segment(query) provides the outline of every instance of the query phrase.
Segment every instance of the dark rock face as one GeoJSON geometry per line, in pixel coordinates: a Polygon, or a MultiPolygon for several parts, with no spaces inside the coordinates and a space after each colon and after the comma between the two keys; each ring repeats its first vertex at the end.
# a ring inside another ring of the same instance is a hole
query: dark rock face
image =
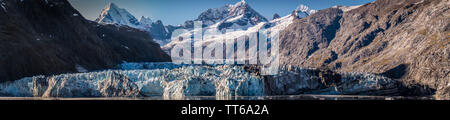
{"type": "Polygon", "coordinates": [[[159,20],[151,24],[151,28],[150,26],[149,31],[150,33],[154,39],[163,40],[171,38],[166,35],[168,34],[164,25],[161,20],[159,20]]]}
{"type": "Polygon", "coordinates": [[[276,13],[273,15],[273,19],[277,19],[280,18],[280,15],[276,13]]]}
{"type": "Polygon", "coordinates": [[[56,74],[72,72],[77,72],[77,66],[89,70],[95,70],[109,68],[113,67],[123,61],[170,61],[170,57],[161,51],[158,45],[153,42],[151,37],[146,33],[135,29],[112,26],[103,26],[87,20],[65,0],[49,0],[45,1],[41,0],[3,0],[6,9],[0,9],[0,81],[8,81],[30,76],[56,74]]]}
{"type": "Polygon", "coordinates": [[[123,61],[135,61],[135,62],[139,61],[143,62],[147,61],[158,62],[169,62],[171,58],[161,50],[158,44],[152,41],[152,37],[148,35],[148,33],[129,27],[118,27],[114,25],[100,25],[93,23],[96,28],[97,34],[104,42],[107,46],[112,46],[113,54],[123,61]]]}
{"type": "MultiPolygon", "coordinates": [[[[450,80],[449,74],[450,58],[450,42],[449,38],[450,32],[448,27],[450,22],[449,12],[450,0],[378,0],[376,2],[367,4],[353,10],[344,12],[339,9],[333,8],[322,10],[306,18],[297,20],[280,34],[281,46],[281,63],[305,67],[328,68],[339,71],[348,72],[365,72],[381,74],[394,79],[399,79],[408,88],[420,88],[411,86],[420,86],[437,90],[437,97],[446,96],[449,94],[448,87],[450,80]]],[[[434,94],[428,90],[421,92],[419,93],[434,94]]]]}

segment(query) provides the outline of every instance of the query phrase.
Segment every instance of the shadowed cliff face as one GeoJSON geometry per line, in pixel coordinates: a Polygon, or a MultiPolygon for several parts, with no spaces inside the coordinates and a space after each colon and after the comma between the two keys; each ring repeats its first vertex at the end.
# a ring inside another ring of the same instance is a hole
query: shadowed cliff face
{"type": "Polygon", "coordinates": [[[124,28],[113,26],[102,26],[87,20],[65,0],[1,0],[5,7],[0,9],[0,81],[7,81],[19,79],[23,77],[74,72],[86,70],[95,70],[109,68],[123,61],[170,61],[170,57],[162,52],[158,46],[147,33],[129,28],[124,28]]]}
{"type": "Polygon", "coordinates": [[[305,67],[328,68],[339,71],[350,72],[367,72],[381,74],[394,79],[400,79],[408,88],[408,85],[414,86],[418,84],[422,86],[426,86],[437,90],[437,97],[441,97],[449,96],[450,70],[450,41],[449,37],[450,33],[450,14],[449,10],[450,0],[377,0],[376,2],[367,4],[355,9],[345,12],[335,8],[323,10],[304,19],[297,20],[280,34],[281,45],[280,50],[281,56],[281,63],[305,67]]]}

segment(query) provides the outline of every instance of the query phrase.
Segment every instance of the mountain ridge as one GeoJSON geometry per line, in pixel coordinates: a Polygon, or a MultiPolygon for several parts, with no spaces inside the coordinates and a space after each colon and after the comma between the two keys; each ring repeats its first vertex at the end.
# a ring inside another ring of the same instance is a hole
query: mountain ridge
{"type": "MultiPolygon", "coordinates": [[[[137,20],[135,16],[131,15],[126,9],[120,8],[113,3],[109,3],[102,11],[96,21],[101,24],[111,24],[124,25],[143,30],[147,31],[153,36],[154,40],[158,43],[163,47],[170,42],[172,36],[172,32],[176,29],[187,29],[189,30],[194,28],[194,21],[203,21],[203,27],[217,26],[218,29],[221,30],[229,28],[234,29],[246,29],[250,27],[254,26],[262,22],[270,22],[270,21],[252,8],[249,4],[244,1],[241,1],[234,4],[228,4],[218,8],[212,8],[208,9],[200,14],[195,20],[187,20],[184,24],[175,26],[171,25],[165,26],[160,20],[154,21],[149,18],[142,16],[140,20],[137,20]],[[125,18],[121,18],[121,16],[125,16],[125,18]],[[117,13],[124,13],[122,14],[115,14],[117,13]],[[121,12],[115,12],[117,11],[123,11],[121,12]]],[[[314,13],[316,10],[310,10],[306,5],[300,5],[293,12],[298,18],[302,18],[314,13]]]]}
{"type": "MultiPolygon", "coordinates": [[[[226,34],[236,37],[246,37],[250,36],[250,34],[258,32],[258,30],[268,30],[272,32],[276,32],[280,31],[290,24],[296,19],[300,19],[315,13],[315,10],[311,10],[307,6],[301,5],[297,8],[304,8],[301,10],[297,9],[293,10],[292,14],[287,15],[279,18],[268,21],[266,18],[262,19],[256,19],[256,21],[249,21],[249,19],[260,17],[263,17],[251,8],[247,3],[242,1],[232,5],[226,5],[220,8],[208,9],[207,11],[202,13],[199,17],[199,19],[212,25],[207,26],[203,25],[203,31],[216,31],[224,33],[227,29],[236,30],[226,34]],[[213,19],[205,19],[205,15],[213,19]],[[221,13],[223,14],[218,16],[216,13],[221,13]],[[219,12],[219,10],[225,11],[227,12],[219,12]],[[214,21],[214,23],[208,23],[209,22],[214,21]],[[242,10],[236,10],[240,8],[242,10]],[[216,12],[210,12],[214,10],[216,12]],[[221,19],[214,19],[215,18],[219,18],[221,19]],[[233,11],[235,12],[228,12],[233,11]]],[[[173,40],[161,48],[167,53],[171,53],[170,52],[175,45],[180,44],[187,41],[173,40]]],[[[190,21],[186,21],[185,25],[175,26],[168,26],[170,30],[181,29],[193,30],[193,20],[190,21]]],[[[202,42],[204,46],[210,44],[213,42],[221,41],[220,38],[227,38],[223,35],[219,35],[210,39],[206,38],[201,41],[194,41],[199,43],[202,42]]]]}
{"type": "Polygon", "coordinates": [[[412,87],[416,85],[423,85],[434,89],[437,91],[417,91],[424,93],[436,92],[436,96],[446,98],[449,96],[448,83],[450,83],[449,74],[449,61],[450,42],[448,37],[449,33],[449,24],[450,18],[448,12],[450,3],[449,0],[413,0],[409,1],[405,0],[392,1],[388,0],[377,0],[375,2],[363,5],[351,10],[347,11],[337,8],[331,8],[319,11],[313,15],[295,21],[280,34],[281,44],[281,63],[304,67],[325,68],[345,72],[363,72],[374,73],[387,76],[394,79],[397,79],[412,87]]]}

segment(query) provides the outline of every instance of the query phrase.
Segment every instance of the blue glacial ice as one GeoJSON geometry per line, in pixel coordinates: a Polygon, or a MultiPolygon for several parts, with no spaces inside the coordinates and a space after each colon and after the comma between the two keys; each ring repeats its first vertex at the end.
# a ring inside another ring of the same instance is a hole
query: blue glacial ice
{"type": "Polygon", "coordinates": [[[238,96],[256,96],[279,95],[318,94],[365,94],[370,91],[383,90],[395,90],[397,84],[392,80],[384,77],[371,74],[361,73],[341,73],[339,80],[330,85],[319,76],[317,70],[301,68],[289,66],[280,66],[280,74],[273,76],[262,76],[245,68],[247,66],[217,65],[178,65],[170,63],[125,63],[119,65],[119,69],[82,73],[65,74],[49,76],[37,76],[25,78],[11,82],[0,83],[0,96],[5,97],[45,97],[49,98],[60,97],[66,98],[85,97],[129,97],[133,98],[158,96],[164,99],[182,99],[188,96],[214,96],[218,99],[227,99],[238,96]]]}

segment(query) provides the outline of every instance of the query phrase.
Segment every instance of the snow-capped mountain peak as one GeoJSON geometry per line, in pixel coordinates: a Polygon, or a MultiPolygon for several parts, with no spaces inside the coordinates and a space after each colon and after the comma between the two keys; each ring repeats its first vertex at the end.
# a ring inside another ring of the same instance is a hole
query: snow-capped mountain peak
{"type": "Polygon", "coordinates": [[[313,10],[308,7],[308,6],[302,4],[298,6],[294,11],[294,15],[298,17],[299,18],[303,18],[315,13],[316,12],[318,11],[314,10],[313,10]]]}
{"type": "Polygon", "coordinates": [[[114,24],[122,26],[127,26],[145,31],[148,31],[150,35],[151,35],[155,42],[159,43],[161,45],[168,43],[167,39],[167,29],[162,22],[163,21],[157,20],[155,21],[148,17],[142,16],[139,20],[125,9],[121,8],[119,8],[116,4],[112,3],[109,3],[103,10],[100,15],[99,18],[97,18],[96,22],[103,24],[114,24]]]}
{"type": "Polygon", "coordinates": [[[236,4],[246,4],[248,3],[244,0],[241,0],[241,1],[236,4]]]}
{"type": "Polygon", "coordinates": [[[198,16],[197,21],[204,21],[202,22],[206,25],[211,25],[217,23],[219,21],[224,19],[228,17],[229,11],[228,6],[226,6],[219,8],[215,8],[209,9],[206,11],[202,13],[198,16]]]}
{"type": "Polygon", "coordinates": [[[310,10],[308,6],[302,4],[300,5],[295,9],[302,12],[309,12],[310,10]]]}
{"type": "MultiPolygon", "coordinates": [[[[230,14],[228,15],[232,16],[235,16],[245,14],[245,11],[246,13],[249,9],[248,10],[249,6],[245,1],[240,1],[242,2],[239,2],[233,5],[228,5],[228,10],[229,8],[230,14]]],[[[252,12],[251,10],[250,12],[252,12]]]]}
{"type": "Polygon", "coordinates": [[[256,21],[252,21],[254,22],[253,25],[254,25],[259,22],[267,22],[267,19],[250,7],[251,6],[244,1],[246,0],[243,0],[233,5],[229,5],[229,12],[230,10],[229,16],[234,16],[232,17],[240,16],[244,16],[249,17],[253,19],[259,19],[256,21]]]}
{"type": "Polygon", "coordinates": [[[96,22],[103,24],[111,24],[126,25],[128,26],[137,28],[140,27],[140,22],[130,13],[126,10],[122,8],[119,8],[116,4],[112,3],[109,3],[102,11],[99,17],[99,18],[96,19],[96,22]]]}
{"type": "Polygon", "coordinates": [[[250,7],[248,3],[243,0],[234,4],[225,5],[225,6],[219,8],[215,8],[209,9],[206,11],[200,14],[200,16],[194,21],[201,21],[207,26],[217,26],[218,29],[229,28],[234,26],[235,27],[242,28],[239,26],[246,26],[243,28],[245,28],[256,25],[261,22],[268,22],[268,20],[263,16],[250,7]]]}
{"type": "MultiPolygon", "coordinates": [[[[234,29],[235,31],[228,32],[225,34],[219,35],[212,38],[205,38],[201,41],[195,41],[197,42],[201,42],[203,43],[198,45],[205,45],[210,44],[214,42],[220,41],[224,38],[230,37],[248,36],[254,33],[256,33],[260,30],[267,31],[271,33],[278,33],[283,30],[292,23],[296,19],[306,17],[315,12],[315,10],[311,10],[307,7],[299,7],[303,9],[293,10],[294,12],[304,14],[301,16],[296,16],[296,14],[290,14],[282,17],[276,14],[273,20],[269,21],[261,15],[252,9],[250,7],[244,0],[240,2],[233,5],[228,5],[222,8],[210,9],[206,12],[202,13],[199,18],[203,18],[199,20],[211,20],[205,18],[212,18],[209,16],[217,15],[218,11],[222,10],[224,11],[228,11],[231,13],[224,19],[214,19],[219,21],[212,25],[206,26],[204,31],[213,30],[213,29],[224,30],[221,28],[234,29]],[[260,19],[255,24],[251,23],[252,20],[260,19]],[[234,15],[232,11],[236,11],[237,14],[234,15]],[[242,10],[244,12],[238,12],[242,10]]],[[[164,52],[170,53],[173,47],[178,44],[181,44],[186,41],[183,41],[174,40],[169,43],[162,48],[166,51],[164,52]]]]}
{"type": "Polygon", "coordinates": [[[142,25],[146,27],[150,27],[153,22],[149,17],[142,16],[139,21],[141,24],[142,25]]]}
{"type": "Polygon", "coordinates": [[[243,0],[233,5],[228,5],[231,14],[229,15],[239,15],[244,14],[244,13],[247,9],[247,8],[251,7],[243,0]]]}

